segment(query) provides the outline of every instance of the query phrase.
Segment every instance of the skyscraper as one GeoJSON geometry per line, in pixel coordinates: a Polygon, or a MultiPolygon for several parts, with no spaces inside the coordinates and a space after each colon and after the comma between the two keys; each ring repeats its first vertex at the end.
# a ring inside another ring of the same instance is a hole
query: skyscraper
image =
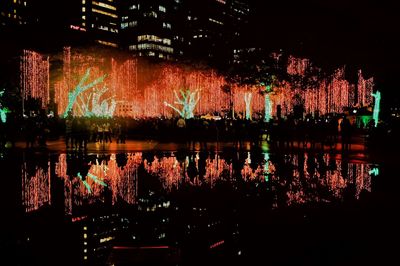
{"type": "Polygon", "coordinates": [[[88,34],[90,39],[100,44],[114,47],[118,47],[119,18],[119,9],[117,0],[82,0],[81,11],[81,24],[76,29],[80,30],[82,28],[86,30],[88,34]]]}
{"type": "Polygon", "coordinates": [[[163,59],[171,59],[176,58],[183,53],[179,48],[179,42],[182,40],[176,28],[176,23],[181,6],[179,0],[129,0],[123,2],[121,6],[122,13],[121,18],[121,38],[124,48],[129,50],[141,57],[149,57],[163,59]]]}
{"type": "Polygon", "coordinates": [[[194,59],[199,59],[218,66],[224,65],[230,61],[234,49],[240,41],[242,32],[247,24],[250,9],[248,5],[238,0],[206,0],[202,1],[186,0],[185,5],[186,14],[184,24],[187,26],[184,32],[186,46],[184,50],[185,54],[194,59]]]}
{"type": "Polygon", "coordinates": [[[227,62],[232,55],[234,44],[239,40],[250,9],[247,5],[237,0],[204,0],[200,1],[192,0],[128,0],[121,3],[121,35],[122,47],[131,51],[139,56],[166,59],[179,59],[186,58],[208,62],[227,62]]]}
{"type": "Polygon", "coordinates": [[[26,24],[28,20],[27,11],[29,4],[30,6],[30,1],[28,0],[2,0],[1,4],[0,5],[0,27],[9,26],[22,25],[26,24]]]}

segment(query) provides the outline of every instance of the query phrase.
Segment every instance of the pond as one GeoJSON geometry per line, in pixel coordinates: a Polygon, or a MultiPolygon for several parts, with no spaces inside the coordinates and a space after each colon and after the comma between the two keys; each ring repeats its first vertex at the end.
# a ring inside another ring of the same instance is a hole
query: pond
{"type": "MultiPolygon", "coordinates": [[[[246,265],[266,256],[273,265],[307,265],[332,261],[332,254],[337,252],[343,254],[334,258],[338,263],[359,260],[358,255],[347,257],[347,252],[354,249],[354,238],[347,236],[344,246],[337,233],[351,232],[352,225],[357,227],[367,213],[362,211],[364,205],[373,198],[375,185],[381,177],[382,166],[371,161],[344,154],[299,152],[287,153],[272,153],[260,151],[223,151],[219,152],[178,150],[174,152],[150,151],[118,153],[38,153],[26,151],[12,156],[3,155],[1,162],[3,168],[12,169],[3,177],[12,179],[6,182],[6,198],[14,198],[16,202],[8,205],[9,214],[8,225],[12,229],[4,234],[3,248],[17,265],[187,265],[223,263],[246,265]]],[[[357,247],[364,245],[357,239],[357,247]]]]}

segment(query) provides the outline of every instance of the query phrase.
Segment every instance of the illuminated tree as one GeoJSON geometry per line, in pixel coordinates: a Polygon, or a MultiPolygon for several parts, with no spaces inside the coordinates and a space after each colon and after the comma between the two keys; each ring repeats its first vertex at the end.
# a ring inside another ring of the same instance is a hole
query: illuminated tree
{"type": "Polygon", "coordinates": [[[0,90],[0,119],[2,123],[6,123],[7,119],[7,113],[9,113],[9,109],[7,107],[3,107],[3,104],[1,103],[1,99],[4,93],[4,88],[1,92],[0,90]]]}
{"type": "Polygon", "coordinates": [[[375,127],[377,127],[379,118],[380,109],[381,93],[378,91],[375,92],[377,93],[372,93],[372,95],[375,99],[375,101],[373,113],[373,117],[375,125],[375,127]]]}
{"type": "Polygon", "coordinates": [[[82,113],[83,114],[88,112],[88,101],[84,99],[83,98],[82,94],[89,89],[104,81],[106,75],[103,76],[95,80],[87,85],[83,85],[88,81],[90,74],[90,69],[91,68],[87,69],[86,73],[83,77],[79,83],[72,92],[69,92],[68,97],[68,104],[64,114],[64,117],[66,117],[73,107],[77,102],[78,98],[81,102],[81,105],[76,105],[80,107],[81,114],[82,113]]]}
{"type": "Polygon", "coordinates": [[[179,97],[177,92],[175,90],[174,93],[176,99],[175,104],[183,106],[180,109],[166,102],[164,102],[165,105],[171,108],[177,112],[181,117],[185,119],[189,119],[194,117],[194,110],[196,106],[200,99],[200,91],[196,90],[193,92],[188,89],[188,90],[185,91],[181,90],[180,93],[181,97],[179,97]]]}
{"type": "Polygon", "coordinates": [[[246,111],[245,115],[247,120],[251,120],[252,116],[251,104],[252,102],[253,93],[251,92],[246,92],[244,96],[244,100],[246,105],[246,111]]]}
{"type": "Polygon", "coordinates": [[[272,91],[272,85],[266,85],[266,87],[263,83],[260,85],[265,86],[265,89],[260,93],[264,94],[264,120],[265,122],[269,122],[272,118],[272,104],[271,100],[270,95],[272,91]]]}
{"type": "Polygon", "coordinates": [[[110,99],[106,99],[101,102],[100,101],[101,96],[108,91],[108,88],[103,88],[102,90],[95,92],[94,93],[89,95],[89,98],[92,97],[92,107],[91,111],[86,110],[88,111],[85,113],[85,116],[97,116],[112,117],[115,111],[116,106],[116,102],[115,99],[110,99]],[[110,105],[109,107],[108,101],[110,100],[110,105]]]}

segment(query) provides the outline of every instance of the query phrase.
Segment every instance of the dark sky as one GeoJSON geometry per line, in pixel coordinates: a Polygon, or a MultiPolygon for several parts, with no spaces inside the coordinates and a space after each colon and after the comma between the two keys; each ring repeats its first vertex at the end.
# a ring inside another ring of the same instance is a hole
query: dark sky
{"type": "MultiPolygon", "coordinates": [[[[261,0],[248,0],[255,7],[251,19],[248,41],[253,40],[256,45],[272,49],[283,49],[289,53],[309,57],[320,66],[327,68],[332,68],[346,64],[350,72],[361,67],[367,75],[374,75],[381,86],[388,87],[396,86],[397,73],[400,68],[399,57],[400,16],[396,1],[382,0],[301,0],[295,1],[281,0],[277,1],[261,0]]],[[[391,92],[396,93],[395,88],[391,88],[391,92]]]]}

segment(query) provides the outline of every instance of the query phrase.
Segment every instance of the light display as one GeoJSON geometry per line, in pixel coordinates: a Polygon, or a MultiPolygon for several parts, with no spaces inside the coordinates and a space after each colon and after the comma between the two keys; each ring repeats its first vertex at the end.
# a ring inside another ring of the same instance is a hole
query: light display
{"type": "Polygon", "coordinates": [[[381,97],[381,93],[378,91],[375,92],[377,93],[373,93],[371,94],[375,99],[374,107],[373,112],[373,117],[375,125],[376,128],[377,126],[379,121],[380,105],[381,97]]]}
{"type": "Polygon", "coordinates": [[[372,96],[374,84],[374,80],[373,78],[367,79],[369,80],[364,79],[363,75],[361,70],[359,70],[358,75],[358,88],[357,93],[358,91],[358,102],[359,106],[370,106],[372,103],[372,96]]]}
{"type": "Polygon", "coordinates": [[[116,158],[116,154],[111,154],[108,160],[96,160],[88,163],[89,169],[85,179],[79,171],[72,179],[67,173],[68,167],[66,154],[60,154],[55,166],[55,172],[58,177],[64,180],[65,213],[72,214],[74,206],[79,206],[86,202],[93,202],[102,196],[106,188],[110,189],[112,193],[112,203],[114,204],[121,199],[129,204],[135,204],[137,198],[138,178],[138,168],[143,161],[141,153],[127,153],[126,156],[127,161],[125,166],[118,166],[116,158]]]}
{"type": "MultiPolygon", "coordinates": [[[[106,75],[98,78],[92,82],[86,85],[84,85],[88,80],[90,76],[90,68],[89,68],[78,84],[73,91],[68,94],[68,104],[64,113],[64,117],[67,117],[69,112],[70,112],[75,104],[78,108],[79,113],[75,115],[86,116],[93,114],[99,114],[103,109],[101,105],[99,105],[99,100],[100,96],[108,89],[104,89],[99,92],[95,91],[93,94],[89,94],[85,99],[83,95],[84,92],[92,88],[98,84],[104,81],[106,75]],[[92,111],[90,111],[89,103],[91,98],[93,99],[92,107],[92,111]],[[77,103],[79,99],[80,103],[77,103]]],[[[107,105],[105,101],[105,108],[107,108],[107,105]]],[[[103,111],[108,111],[107,109],[103,111]]]]}
{"type": "Polygon", "coordinates": [[[45,57],[35,52],[27,50],[24,50],[20,62],[20,86],[21,84],[23,102],[28,99],[31,98],[39,100],[42,108],[46,108],[50,100],[50,86],[49,57],[45,57]]]}
{"type": "Polygon", "coordinates": [[[9,113],[10,112],[8,108],[3,106],[2,101],[1,103],[1,99],[4,93],[4,90],[0,91],[0,120],[2,123],[6,123],[7,119],[7,113],[9,113]]]}
{"type": "Polygon", "coordinates": [[[84,184],[90,194],[92,192],[91,189],[90,184],[89,186],[88,182],[85,181],[87,180],[83,180],[83,178],[81,174],[79,173],[78,172],[77,176],[82,182],[84,184]]]}
{"type": "MultiPolygon", "coordinates": [[[[270,94],[272,90],[271,89],[271,85],[266,85],[265,88],[264,93],[264,120],[265,122],[269,122],[272,118],[272,105],[271,101],[270,94]]],[[[265,84],[261,84],[262,86],[265,84]]]]}
{"type": "Polygon", "coordinates": [[[375,167],[369,171],[369,175],[373,175],[378,176],[379,174],[379,168],[375,167]]]}
{"type": "Polygon", "coordinates": [[[49,161],[46,168],[35,166],[33,175],[29,173],[27,164],[25,162],[22,166],[22,201],[26,212],[29,212],[37,210],[46,204],[51,204],[51,186],[50,165],[49,161]]]}
{"type": "Polygon", "coordinates": [[[245,116],[247,120],[251,120],[252,118],[252,111],[251,107],[252,99],[253,95],[252,92],[246,92],[244,96],[244,100],[246,105],[246,109],[245,116]]]}
{"type": "Polygon", "coordinates": [[[179,97],[176,91],[174,91],[175,99],[175,104],[182,105],[181,109],[178,108],[166,102],[164,102],[165,105],[171,108],[177,112],[182,118],[189,119],[194,117],[194,110],[200,99],[200,94],[199,90],[194,90],[196,91],[192,92],[189,90],[185,90],[187,91],[180,90],[180,94],[182,98],[179,97]]]}
{"type": "MultiPolygon", "coordinates": [[[[345,109],[357,106],[364,107],[372,106],[372,90],[374,86],[373,78],[365,80],[360,70],[357,85],[351,84],[345,79],[345,67],[339,68],[331,75],[326,75],[312,65],[310,60],[289,57],[287,72],[293,79],[277,81],[272,92],[264,91],[259,86],[243,85],[228,82],[225,77],[212,70],[196,70],[188,67],[164,64],[150,66],[143,63],[139,65],[136,59],[117,60],[109,56],[101,56],[91,52],[79,52],[64,48],[62,75],[51,81],[54,85],[54,100],[58,108],[58,114],[63,115],[71,109],[76,116],[114,116],[138,118],[159,117],[172,117],[176,115],[186,118],[191,118],[197,115],[218,114],[223,117],[231,110],[233,114],[243,114],[244,118],[251,119],[252,114],[257,114],[266,121],[277,116],[277,107],[281,106],[281,115],[285,117],[292,113],[295,106],[302,105],[306,114],[313,114],[343,113],[345,109]],[[93,77],[100,77],[90,83],[88,71],[93,77]],[[228,84],[231,89],[227,91],[222,88],[228,84]]],[[[35,80],[34,76],[36,72],[25,71],[24,77],[30,76],[29,80],[35,80]]],[[[36,85],[32,87],[27,91],[40,91],[36,85]]]]}
{"type": "MultiPolygon", "coordinates": [[[[199,153],[178,159],[173,153],[161,156],[155,156],[150,160],[144,159],[142,153],[111,154],[110,156],[93,158],[86,164],[89,168],[85,179],[79,170],[72,179],[68,174],[68,167],[75,169],[74,163],[81,165],[81,159],[67,163],[67,155],[60,154],[55,166],[55,174],[64,181],[65,212],[72,215],[74,207],[99,201],[104,201],[105,192],[109,190],[112,194],[112,204],[123,201],[129,204],[136,204],[138,192],[138,170],[141,166],[147,173],[157,177],[165,191],[169,192],[180,188],[182,184],[212,188],[221,181],[230,184],[237,190],[243,182],[252,183],[261,188],[268,182],[274,201],[272,206],[295,205],[310,202],[328,202],[342,199],[346,190],[350,186],[355,188],[354,197],[358,199],[363,191],[371,191],[371,178],[380,174],[377,166],[364,163],[356,163],[338,160],[330,154],[325,154],[316,156],[307,154],[278,155],[270,156],[267,152],[261,157],[253,156],[249,151],[240,161],[234,162],[223,157],[223,154],[216,154],[201,158],[199,153]],[[124,166],[118,164],[118,156],[124,156],[124,166]]],[[[32,175],[28,173],[28,167],[25,162],[22,167],[22,176],[23,202],[27,212],[34,211],[51,202],[50,160],[47,167],[34,166],[32,175]]]]}

